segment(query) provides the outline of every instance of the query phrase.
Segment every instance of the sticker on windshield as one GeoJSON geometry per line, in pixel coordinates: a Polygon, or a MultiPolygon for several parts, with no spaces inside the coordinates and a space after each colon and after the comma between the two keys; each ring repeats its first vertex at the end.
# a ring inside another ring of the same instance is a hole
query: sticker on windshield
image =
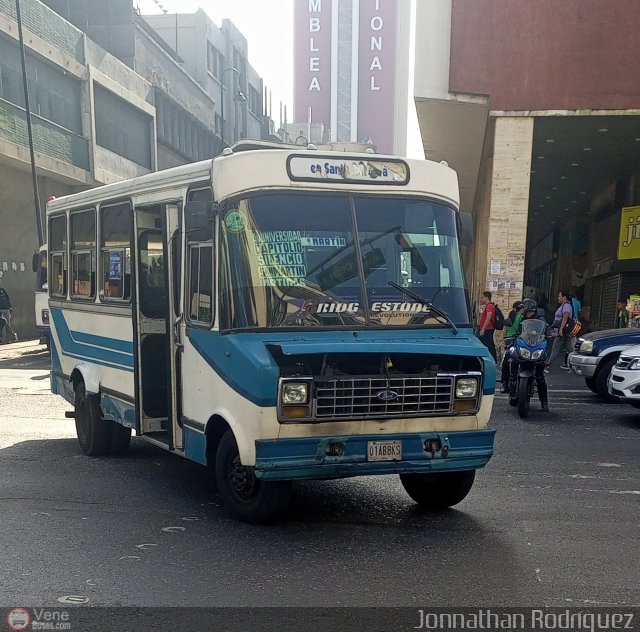
{"type": "Polygon", "coordinates": [[[300,239],[302,247],[346,247],[347,243],[345,238],[339,237],[304,237],[300,239]]]}
{"type": "Polygon", "coordinates": [[[255,231],[253,235],[254,251],[257,259],[259,276],[263,286],[276,287],[293,287],[305,285],[307,272],[301,241],[300,231],[273,231],[265,232],[255,231]]]}
{"type": "Polygon", "coordinates": [[[246,223],[244,215],[239,211],[235,210],[229,212],[225,217],[225,225],[228,232],[233,233],[239,233],[244,231],[246,227],[246,223]]]}

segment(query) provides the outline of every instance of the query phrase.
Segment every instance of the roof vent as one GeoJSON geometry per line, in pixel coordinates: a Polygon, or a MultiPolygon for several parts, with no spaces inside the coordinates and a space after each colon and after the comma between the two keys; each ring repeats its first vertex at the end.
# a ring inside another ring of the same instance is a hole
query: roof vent
{"type": "Polygon", "coordinates": [[[226,147],[222,152],[223,157],[224,156],[228,156],[233,154],[234,153],[232,149],[230,147],[226,147]]]}
{"type": "Polygon", "coordinates": [[[307,146],[307,149],[311,151],[313,151],[317,150],[317,146],[315,144],[311,143],[310,142],[307,146]]]}

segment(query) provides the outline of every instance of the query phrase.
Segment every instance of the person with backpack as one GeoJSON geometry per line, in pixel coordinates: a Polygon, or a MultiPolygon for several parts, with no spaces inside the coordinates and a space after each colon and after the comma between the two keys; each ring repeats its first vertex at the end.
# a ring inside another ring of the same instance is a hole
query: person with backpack
{"type": "Polygon", "coordinates": [[[505,323],[506,329],[504,340],[504,351],[501,369],[501,393],[508,393],[509,373],[508,353],[515,340],[520,323],[524,318],[524,312],[523,301],[516,301],[513,305],[508,317],[508,319],[505,323]]]}
{"type": "Polygon", "coordinates": [[[479,339],[488,349],[495,361],[497,361],[497,354],[494,339],[494,334],[495,330],[502,330],[504,327],[504,317],[500,309],[492,301],[492,293],[487,291],[482,294],[481,302],[484,307],[479,323],[479,339]]]}

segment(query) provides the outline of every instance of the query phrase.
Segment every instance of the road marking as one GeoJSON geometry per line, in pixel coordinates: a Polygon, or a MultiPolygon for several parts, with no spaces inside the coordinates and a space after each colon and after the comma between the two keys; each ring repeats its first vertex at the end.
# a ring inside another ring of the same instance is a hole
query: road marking
{"type": "Polygon", "coordinates": [[[75,595],[70,595],[68,596],[64,596],[57,599],[58,602],[66,604],[85,604],[89,602],[89,597],[85,596],[75,595]]]}
{"type": "Polygon", "coordinates": [[[539,568],[537,568],[535,569],[536,577],[537,581],[541,583],[542,583],[542,578],[541,580],[540,572],[541,572],[539,568]]]}
{"type": "Polygon", "coordinates": [[[142,544],[136,545],[136,549],[137,548],[144,550],[152,547],[156,547],[158,546],[157,544],[149,543],[146,543],[142,544]]]}
{"type": "Polygon", "coordinates": [[[135,556],[129,555],[127,556],[123,556],[118,559],[120,560],[135,559],[137,560],[142,559],[138,556],[135,556]]]}
{"type": "Polygon", "coordinates": [[[173,533],[186,531],[186,528],[181,526],[170,526],[162,528],[162,531],[170,533],[173,533]]]}

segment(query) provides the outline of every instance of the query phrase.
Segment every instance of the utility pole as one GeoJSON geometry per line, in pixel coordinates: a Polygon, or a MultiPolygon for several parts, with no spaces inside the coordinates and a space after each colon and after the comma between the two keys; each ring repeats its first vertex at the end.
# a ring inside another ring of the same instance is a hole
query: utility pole
{"type": "Polygon", "coordinates": [[[23,35],[20,5],[20,0],[16,0],[16,10],[22,70],[28,137],[32,174],[33,189],[36,217],[36,222],[39,246],[42,246],[44,242],[44,234],[37,180],[37,174],[33,138],[30,104],[29,100],[25,48],[23,35]]]}

